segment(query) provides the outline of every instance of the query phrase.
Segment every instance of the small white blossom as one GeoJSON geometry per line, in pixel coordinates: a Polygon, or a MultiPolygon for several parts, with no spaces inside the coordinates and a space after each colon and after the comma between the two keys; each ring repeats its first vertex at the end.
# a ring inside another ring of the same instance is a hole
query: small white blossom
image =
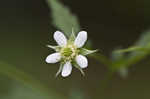
{"type": "Polygon", "coordinates": [[[55,63],[60,62],[60,68],[57,73],[56,76],[61,72],[61,75],[64,77],[66,77],[70,75],[72,71],[72,66],[74,66],[79,69],[83,74],[84,72],[82,70],[82,69],[87,67],[88,65],[88,61],[86,57],[83,55],[86,55],[96,52],[96,50],[93,51],[81,48],[81,46],[82,48],[87,40],[87,33],[88,32],[84,31],[79,32],[76,38],[75,39],[74,34],[73,32],[68,41],[66,37],[62,32],[58,31],[56,31],[54,34],[54,38],[58,45],[59,46],[53,46],[49,45],[47,46],[55,50],[56,52],[52,54],[48,55],[45,61],[48,63],[55,63]]]}

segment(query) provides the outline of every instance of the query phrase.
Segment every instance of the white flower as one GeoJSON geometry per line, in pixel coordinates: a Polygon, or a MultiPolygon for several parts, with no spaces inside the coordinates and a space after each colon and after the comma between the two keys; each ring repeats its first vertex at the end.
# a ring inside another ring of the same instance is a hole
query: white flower
{"type": "Polygon", "coordinates": [[[84,31],[79,32],[76,38],[75,39],[74,34],[73,32],[68,41],[67,39],[63,33],[59,31],[56,31],[54,34],[54,38],[58,45],[59,46],[53,46],[49,45],[47,46],[55,50],[56,52],[47,56],[46,61],[48,63],[55,63],[60,62],[61,64],[59,69],[56,75],[57,76],[61,71],[61,75],[64,77],[66,77],[70,75],[72,71],[72,66],[75,66],[77,68],[84,74],[84,71],[83,73],[82,69],[87,67],[88,65],[88,61],[86,57],[84,55],[90,54],[96,52],[96,50],[93,51],[85,49],[82,48],[87,40],[87,33],[88,32],[84,31]]]}

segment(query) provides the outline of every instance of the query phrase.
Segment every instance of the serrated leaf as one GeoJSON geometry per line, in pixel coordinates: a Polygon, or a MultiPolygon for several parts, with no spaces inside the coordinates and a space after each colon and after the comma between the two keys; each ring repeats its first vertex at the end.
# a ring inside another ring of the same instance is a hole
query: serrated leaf
{"type": "Polygon", "coordinates": [[[52,14],[51,13],[52,17],[53,25],[57,27],[55,28],[57,28],[64,32],[66,36],[67,35],[69,37],[72,31],[72,28],[74,28],[75,33],[79,32],[80,28],[80,27],[77,17],[73,14],[71,12],[68,7],[64,6],[62,3],[57,0],[47,0],[48,2],[49,7],[51,8],[52,14]]]}

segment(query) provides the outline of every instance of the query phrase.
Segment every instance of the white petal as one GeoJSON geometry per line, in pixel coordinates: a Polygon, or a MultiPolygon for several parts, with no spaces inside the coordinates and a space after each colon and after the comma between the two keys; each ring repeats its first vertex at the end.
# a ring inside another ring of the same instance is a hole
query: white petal
{"type": "Polygon", "coordinates": [[[77,57],[76,55],[76,61],[78,65],[82,68],[86,68],[88,65],[88,61],[86,57],[82,55],[78,55],[77,57]]]}
{"type": "Polygon", "coordinates": [[[63,33],[59,31],[56,31],[54,34],[54,38],[58,45],[62,47],[66,45],[67,43],[67,39],[63,33]]]}
{"type": "Polygon", "coordinates": [[[83,31],[79,32],[75,40],[74,44],[79,48],[81,48],[85,43],[87,39],[87,32],[86,31],[83,31]]]}
{"type": "Polygon", "coordinates": [[[66,77],[70,75],[72,70],[72,66],[70,62],[66,62],[63,67],[61,75],[64,77],[66,77]]]}
{"type": "Polygon", "coordinates": [[[55,53],[48,55],[46,59],[46,62],[49,63],[54,63],[59,62],[61,58],[61,54],[59,53],[55,53]]]}

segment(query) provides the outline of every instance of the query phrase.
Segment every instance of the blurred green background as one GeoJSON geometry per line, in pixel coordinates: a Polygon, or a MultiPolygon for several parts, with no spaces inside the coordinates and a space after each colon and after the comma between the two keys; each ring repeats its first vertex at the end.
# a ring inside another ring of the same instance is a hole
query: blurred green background
{"type": "MultiPolygon", "coordinates": [[[[27,79],[24,81],[20,81],[19,78],[14,78],[13,73],[9,72],[0,74],[0,99],[142,99],[150,99],[150,69],[149,64],[150,66],[149,58],[146,59],[129,68],[129,72],[128,77],[122,78],[116,73],[112,78],[105,82],[107,77],[108,69],[102,64],[91,58],[89,58],[89,67],[84,70],[86,74],[84,78],[79,71],[74,68],[72,73],[70,77],[65,78],[59,77],[55,78],[55,74],[59,68],[59,64],[45,64],[45,58],[53,51],[45,46],[48,44],[56,44],[53,38],[53,33],[57,30],[52,24],[51,11],[48,6],[45,0],[1,0],[0,3],[0,61],[9,64],[11,64],[10,67],[15,68],[24,72],[37,81],[30,81],[27,79]],[[39,87],[38,82],[40,80],[41,85],[46,87],[46,89],[35,88],[36,86],[39,87]],[[23,83],[26,81],[29,81],[29,83],[23,83]],[[48,89],[50,91],[44,91],[48,89]]],[[[61,0],[62,3],[70,8],[72,12],[78,16],[81,26],[81,30],[86,30],[90,39],[91,39],[93,44],[93,48],[100,49],[102,53],[110,57],[111,51],[118,47],[126,48],[133,44],[140,36],[143,32],[149,29],[150,14],[149,10],[150,2],[147,0],[99,0],[95,1],[85,0],[61,0]]]]}

